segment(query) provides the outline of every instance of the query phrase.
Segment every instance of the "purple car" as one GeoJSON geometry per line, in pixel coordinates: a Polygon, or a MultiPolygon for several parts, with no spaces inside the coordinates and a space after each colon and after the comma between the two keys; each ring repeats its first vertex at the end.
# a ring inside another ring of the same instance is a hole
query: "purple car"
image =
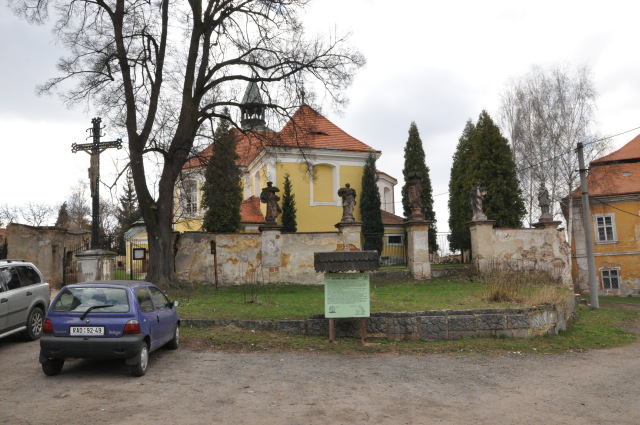
{"type": "Polygon", "coordinates": [[[142,281],[98,281],[66,286],[57,295],[49,308],[40,342],[41,350],[39,359],[44,373],[49,376],[57,375],[61,372],[66,358],[123,358],[134,376],[143,376],[147,370],[149,353],[165,345],[172,349],[177,349],[179,344],[179,330],[180,322],[176,309],[178,302],[169,300],[165,294],[153,284],[142,281]]]}

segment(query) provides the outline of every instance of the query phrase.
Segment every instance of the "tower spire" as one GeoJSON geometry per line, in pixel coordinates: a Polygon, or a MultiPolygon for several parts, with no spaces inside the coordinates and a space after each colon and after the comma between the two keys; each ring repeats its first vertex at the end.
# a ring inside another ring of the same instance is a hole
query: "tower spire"
{"type": "Polygon", "coordinates": [[[258,85],[255,81],[250,81],[246,89],[240,106],[241,114],[241,127],[245,130],[262,130],[266,129],[265,114],[265,106],[258,85]]]}

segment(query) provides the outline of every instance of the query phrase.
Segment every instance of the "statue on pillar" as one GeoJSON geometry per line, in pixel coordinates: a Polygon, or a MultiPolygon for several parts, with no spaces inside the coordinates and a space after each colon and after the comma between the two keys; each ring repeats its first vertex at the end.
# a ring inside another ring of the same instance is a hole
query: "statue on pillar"
{"type": "Polygon", "coordinates": [[[469,198],[472,210],[472,221],[483,221],[487,220],[487,216],[485,214],[483,210],[483,201],[486,194],[486,188],[482,187],[478,181],[470,190],[469,198]]]}
{"type": "Polygon", "coordinates": [[[409,219],[413,221],[421,221],[425,219],[423,212],[422,195],[422,176],[415,170],[408,174],[407,189],[407,193],[409,205],[411,212],[409,219]]]}
{"type": "Polygon", "coordinates": [[[355,220],[353,214],[356,203],[355,199],[356,195],[355,189],[351,188],[349,183],[346,183],[344,188],[339,189],[338,194],[342,199],[343,213],[342,217],[341,222],[354,222],[355,220]]]}
{"type": "Polygon", "coordinates": [[[547,221],[552,220],[552,216],[550,212],[550,200],[549,193],[543,180],[540,185],[538,192],[538,199],[539,205],[541,212],[540,221],[547,221]]]}
{"type": "Polygon", "coordinates": [[[260,197],[260,201],[267,204],[267,210],[265,220],[266,224],[276,224],[277,217],[282,211],[278,204],[280,197],[275,193],[280,191],[277,187],[273,186],[273,184],[270,180],[267,184],[267,187],[263,188],[260,197]]]}

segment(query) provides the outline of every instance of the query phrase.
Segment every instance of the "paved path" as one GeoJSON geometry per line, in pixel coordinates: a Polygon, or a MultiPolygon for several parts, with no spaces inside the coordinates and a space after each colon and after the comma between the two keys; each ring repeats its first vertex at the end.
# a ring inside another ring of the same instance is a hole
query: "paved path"
{"type": "Polygon", "coordinates": [[[148,374],[141,378],[130,377],[123,363],[79,360],[67,363],[59,377],[45,377],[37,361],[39,344],[0,340],[0,424],[140,424],[269,424],[394,424],[640,424],[640,344],[615,349],[558,355],[455,356],[447,355],[406,356],[392,355],[353,356],[318,354],[228,354],[224,353],[162,350],[152,354],[148,374]]]}

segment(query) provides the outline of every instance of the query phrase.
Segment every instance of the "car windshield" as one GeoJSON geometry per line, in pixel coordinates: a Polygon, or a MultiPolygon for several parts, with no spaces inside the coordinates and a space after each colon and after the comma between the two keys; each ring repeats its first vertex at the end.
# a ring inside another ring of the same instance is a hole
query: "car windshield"
{"type": "Polygon", "coordinates": [[[97,287],[77,287],[75,288],[65,288],[53,306],[53,311],[58,312],[80,312],[85,313],[89,309],[102,313],[120,313],[129,311],[129,304],[126,290],[119,288],[97,287]]]}

